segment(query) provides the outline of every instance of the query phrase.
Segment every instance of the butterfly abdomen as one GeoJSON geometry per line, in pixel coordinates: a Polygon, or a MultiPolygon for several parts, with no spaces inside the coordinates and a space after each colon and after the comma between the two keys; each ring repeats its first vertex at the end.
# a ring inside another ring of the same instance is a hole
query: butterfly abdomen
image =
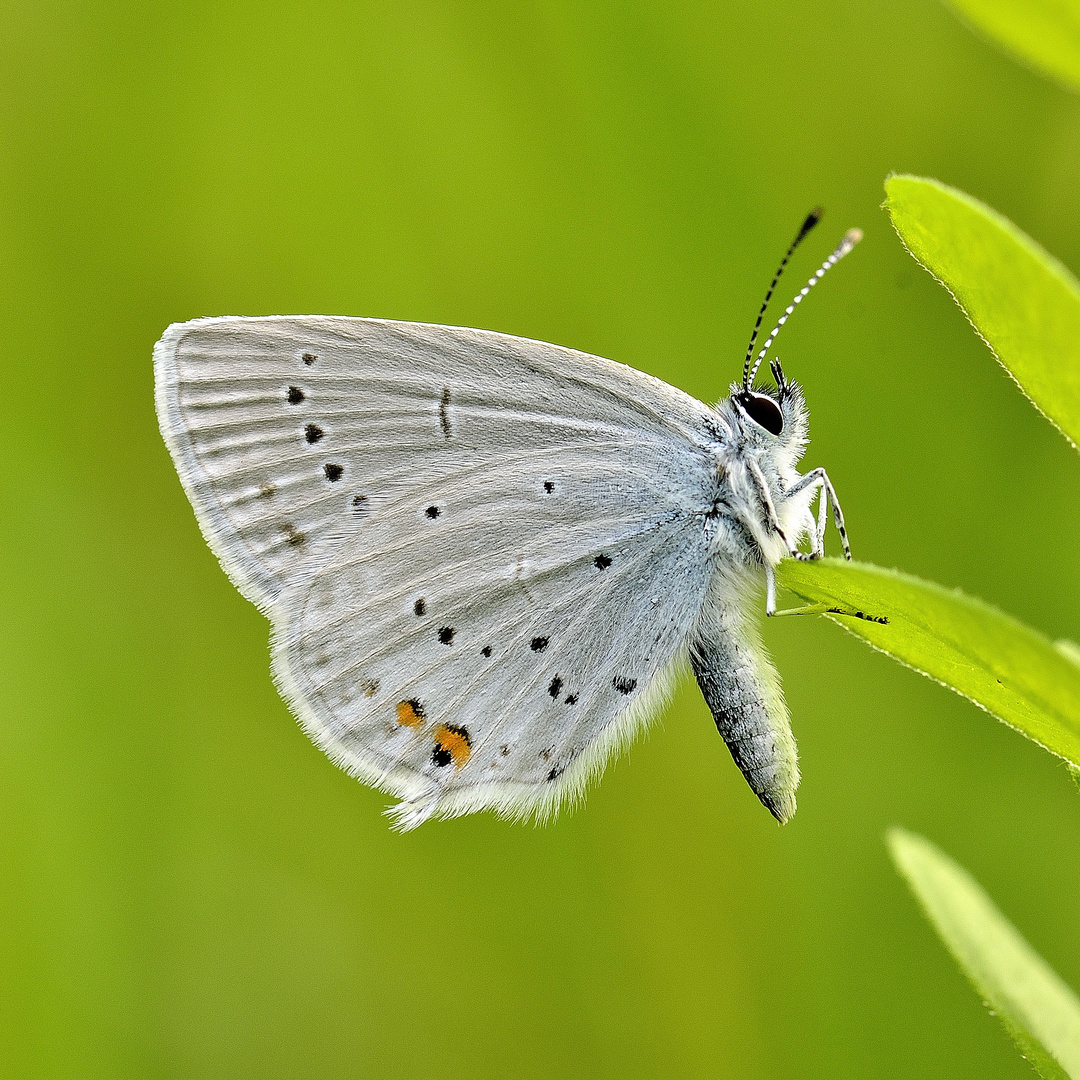
{"type": "Polygon", "coordinates": [[[778,677],[757,638],[755,627],[747,627],[734,609],[712,609],[702,621],[690,649],[691,666],[722,738],[752,790],[780,823],[788,821],[795,811],[795,792],[799,781],[796,747],[787,711],[780,692],[778,677]]]}

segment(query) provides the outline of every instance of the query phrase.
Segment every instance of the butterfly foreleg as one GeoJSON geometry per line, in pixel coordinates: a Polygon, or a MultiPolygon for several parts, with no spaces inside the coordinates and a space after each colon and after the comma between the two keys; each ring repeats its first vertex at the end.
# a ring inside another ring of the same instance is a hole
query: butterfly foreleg
{"type": "Polygon", "coordinates": [[[834,523],[840,537],[846,559],[850,560],[852,557],[843,514],[834,488],[825,469],[819,467],[801,476],[798,481],[782,494],[785,499],[791,498],[804,492],[809,488],[815,488],[819,497],[819,510],[817,522],[817,535],[812,538],[813,555],[818,556],[824,555],[824,536],[828,512],[831,506],[834,523]]]}

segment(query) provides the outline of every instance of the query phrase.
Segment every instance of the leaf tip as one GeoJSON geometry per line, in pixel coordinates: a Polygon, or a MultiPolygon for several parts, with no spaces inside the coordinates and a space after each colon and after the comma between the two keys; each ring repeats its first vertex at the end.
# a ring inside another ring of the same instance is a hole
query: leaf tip
{"type": "Polygon", "coordinates": [[[914,889],[919,867],[925,865],[928,860],[940,860],[945,858],[931,842],[921,835],[897,826],[893,826],[886,830],[885,839],[892,859],[897,869],[914,889]]]}
{"type": "Polygon", "coordinates": [[[885,841],[894,860],[899,862],[903,856],[923,839],[918,835],[898,826],[890,826],[885,833],[885,841]]]}

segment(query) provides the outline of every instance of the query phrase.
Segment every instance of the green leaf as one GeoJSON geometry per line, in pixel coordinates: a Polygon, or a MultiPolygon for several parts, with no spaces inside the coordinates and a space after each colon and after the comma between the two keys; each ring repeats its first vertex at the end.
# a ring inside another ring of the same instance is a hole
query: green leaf
{"type": "Polygon", "coordinates": [[[785,588],[811,602],[888,617],[887,626],[844,615],[829,616],[874,647],[956,691],[1053,752],[1080,766],[1080,667],[1042,635],[982,601],[892,570],[830,558],[806,562],[785,559],[777,569],[777,578],[785,588]]]}
{"type": "Polygon", "coordinates": [[[933,180],[897,174],[886,181],[887,205],[893,224],[909,252],[950,291],[977,331],[1033,403],[1077,446],[1080,442],[1080,284],[1068,270],[1007,219],[969,195],[933,180]]]}
{"type": "Polygon", "coordinates": [[[924,837],[895,828],[887,834],[892,857],[952,955],[988,1006],[995,1012],[1032,1066],[1047,1080],[1080,1080],[1080,1000],[1024,939],[971,876],[924,837]]]}
{"type": "Polygon", "coordinates": [[[1055,642],[1055,647],[1059,652],[1076,665],[1080,667],[1080,646],[1068,639],[1061,639],[1055,642]]]}
{"type": "Polygon", "coordinates": [[[1019,60],[1074,90],[1080,90],[1080,4],[1075,0],[951,0],[951,6],[967,21],[1019,60]]]}
{"type": "Polygon", "coordinates": [[[1071,776],[1078,789],[1080,789],[1080,766],[1073,765],[1072,763],[1068,763],[1068,768],[1071,776]]]}

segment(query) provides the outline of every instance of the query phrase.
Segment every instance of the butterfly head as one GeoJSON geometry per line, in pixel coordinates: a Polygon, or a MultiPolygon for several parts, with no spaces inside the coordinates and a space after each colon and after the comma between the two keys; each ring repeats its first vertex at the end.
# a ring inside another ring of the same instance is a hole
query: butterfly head
{"type": "Polygon", "coordinates": [[[746,442],[785,456],[790,455],[791,464],[799,459],[806,445],[808,429],[808,415],[802,388],[786,378],[779,362],[775,360],[769,365],[776,382],[775,388],[744,387],[741,383],[733,385],[728,403],[730,415],[746,442]]]}

